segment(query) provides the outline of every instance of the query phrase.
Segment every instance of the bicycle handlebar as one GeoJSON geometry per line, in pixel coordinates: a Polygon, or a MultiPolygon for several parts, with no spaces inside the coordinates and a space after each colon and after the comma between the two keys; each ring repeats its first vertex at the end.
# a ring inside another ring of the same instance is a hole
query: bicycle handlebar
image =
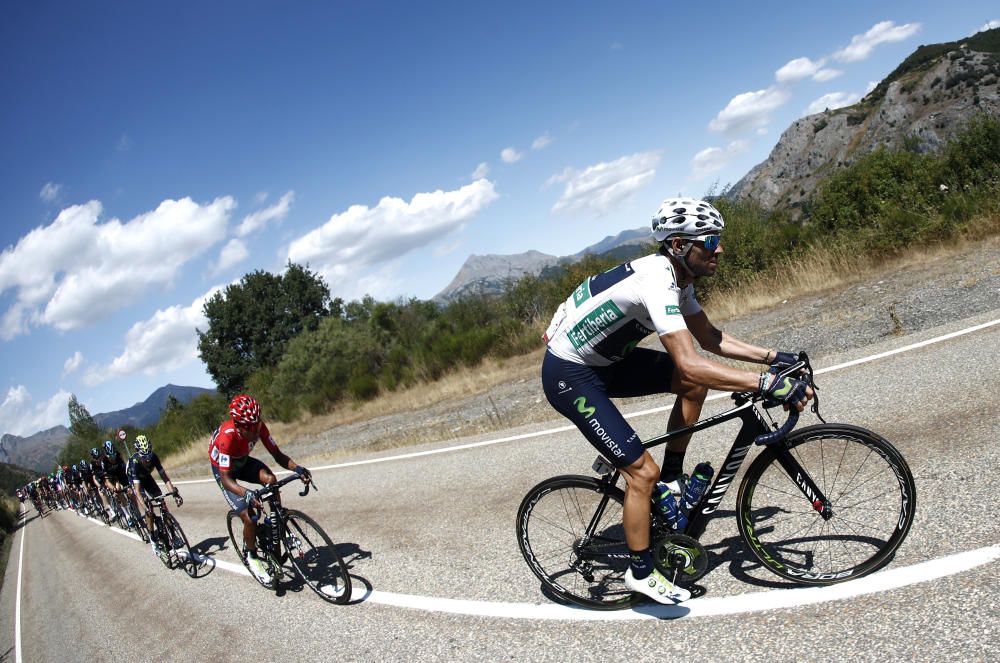
{"type": "Polygon", "coordinates": [[[157,503],[165,501],[169,497],[175,497],[179,494],[176,488],[174,490],[168,493],[161,494],[160,496],[152,497],[148,498],[148,502],[152,503],[156,502],[157,503]]]}
{"type": "MultiPolygon", "coordinates": [[[[263,487],[255,492],[256,496],[260,500],[266,499],[283,486],[296,480],[303,480],[300,475],[294,473],[289,476],[274,483],[263,487]]],[[[312,478],[309,483],[306,483],[304,489],[298,494],[301,496],[306,496],[311,488],[316,488],[312,478]]]]}
{"type": "MultiPolygon", "coordinates": [[[[819,401],[816,393],[818,389],[814,381],[814,374],[807,353],[803,351],[799,353],[798,361],[778,374],[779,379],[792,376],[807,383],[814,391],[814,402],[811,410],[822,420],[819,414],[819,401]]],[[[787,420],[777,430],[759,435],[755,440],[755,444],[762,445],[767,445],[784,439],[795,426],[799,419],[799,411],[790,406],[787,420]]],[[[763,395],[758,394],[751,396],[754,400],[763,399],[763,395]]]]}

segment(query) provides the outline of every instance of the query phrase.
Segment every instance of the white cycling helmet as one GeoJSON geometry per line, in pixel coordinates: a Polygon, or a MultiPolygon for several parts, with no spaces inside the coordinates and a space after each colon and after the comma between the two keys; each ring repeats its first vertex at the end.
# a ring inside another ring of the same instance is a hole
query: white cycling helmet
{"type": "Polygon", "coordinates": [[[708,202],[684,198],[674,199],[665,199],[652,219],[652,233],[655,240],[659,243],[674,237],[693,238],[710,234],[720,234],[726,224],[717,209],[708,202]]]}

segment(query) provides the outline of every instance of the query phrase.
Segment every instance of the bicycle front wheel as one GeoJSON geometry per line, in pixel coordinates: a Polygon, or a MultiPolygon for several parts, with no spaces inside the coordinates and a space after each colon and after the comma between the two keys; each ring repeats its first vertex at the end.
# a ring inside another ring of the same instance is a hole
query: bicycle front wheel
{"type": "Polygon", "coordinates": [[[189,576],[194,577],[197,572],[197,564],[195,561],[187,539],[178,521],[169,511],[164,514],[164,524],[170,546],[177,561],[175,565],[183,565],[185,571],[189,576]]]}
{"type": "Polygon", "coordinates": [[[352,585],[348,568],[328,535],[312,518],[297,510],[286,510],[287,517],[285,531],[284,544],[289,560],[305,584],[324,600],[332,603],[343,604],[351,600],[352,585]]]}
{"type": "Polygon", "coordinates": [[[258,549],[259,558],[264,563],[269,577],[267,582],[253,572],[247,560],[247,552],[243,537],[243,524],[242,520],[237,512],[230,510],[227,516],[227,528],[234,551],[252,577],[265,588],[277,591],[277,585],[280,574],[280,568],[276,567],[271,557],[258,549]]]}
{"type": "Polygon", "coordinates": [[[624,493],[617,487],[607,486],[594,477],[567,475],[545,480],[529,491],[519,507],[516,524],[517,539],[522,553],[529,567],[546,589],[561,600],[594,609],[611,610],[628,608],[643,600],[625,587],[624,576],[630,561],[622,524],[624,493]]]}
{"type": "Polygon", "coordinates": [[[873,572],[888,564],[906,536],[914,518],[916,489],[912,474],[902,456],[887,440],[866,429],[842,424],[825,424],[805,428],[792,434],[783,444],[832,505],[832,516],[825,520],[779,463],[774,450],[768,449],[751,464],[741,484],[737,499],[737,514],[740,533],[751,552],[765,567],[786,580],[805,585],[827,585],[854,579],[873,572]]]}

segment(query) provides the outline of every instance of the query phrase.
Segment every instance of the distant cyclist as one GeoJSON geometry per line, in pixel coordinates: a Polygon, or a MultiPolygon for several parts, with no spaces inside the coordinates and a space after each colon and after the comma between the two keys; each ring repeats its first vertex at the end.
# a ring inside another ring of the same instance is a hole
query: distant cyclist
{"type": "MultiPolygon", "coordinates": [[[[110,438],[103,443],[101,459],[99,463],[103,470],[105,487],[120,501],[119,490],[126,490],[129,486],[127,463],[115,446],[110,438]]],[[[140,510],[135,491],[128,491],[129,498],[135,506],[137,514],[140,510]]],[[[134,525],[130,515],[127,519],[130,528],[134,525]]]]}
{"type": "MultiPolygon", "coordinates": [[[[140,490],[146,499],[162,496],[163,492],[153,478],[152,473],[154,468],[170,492],[176,491],[152,446],[145,435],[138,435],[135,439],[135,452],[128,461],[128,476],[138,494],[140,490]]],[[[146,508],[144,517],[148,530],[151,534],[151,543],[154,554],[158,554],[160,542],[156,541],[154,535],[153,518],[151,510],[146,508]]],[[[179,507],[184,502],[179,493],[174,497],[179,507]]]]}
{"type": "Polygon", "coordinates": [[[281,451],[261,418],[259,405],[254,398],[241,394],[233,398],[229,407],[230,419],[223,423],[213,434],[208,450],[214,476],[229,506],[238,513],[243,523],[244,542],[247,550],[247,563],[256,576],[265,584],[271,581],[264,565],[257,556],[256,523],[249,515],[248,507],[261,505],[255,492],[240,485],[236,481],[252,482],[264,486],[275,483],[277,479],[266,464],[249,455],[259,439],[278,465],[299,474],[306,483],[312,478],[307,468],[298,465],[281,451]]]}
{"type": "Polygon", "coordinates": [[[547,346],[542,368],[543,389],[551,405],[578,427],[590,443],[625,475],[627,484],[623,512],[623,525],[631,561],[623,579],[627,588],[663,603],[686,601],[691,595],[660,574],[653,565],[649,542],[652,492],[658,479],[680,487],[684,454],[691,435],[674,440],[667,444],[662,471],[610,398],[641,396],[669,392],[677,395],[667,426],[670,431],[697,422],[708,390],[759,392],[772,401],[802,410],[813,392],[804,382],[790,378],[777,379],[777,367],[792,365],[798,355],[764,348],[738,340],[715,327],[695,299],[694,279],[714,274],[723,251],[720,238],[725,225],[722,215],[708,202],[685,199],[665,199],[652,221],[652,236],[660,244],[658,252],[621,265],[585,280],[559,307],[545,335],[547,346]],[[695,350],[695,339],[703,349],[725,358],[769,365],[771,369],[763,373],[744,371],[705,358],[695,350]],[[666,352],[636,346],[641,339],[655,332],[666,352]]]}

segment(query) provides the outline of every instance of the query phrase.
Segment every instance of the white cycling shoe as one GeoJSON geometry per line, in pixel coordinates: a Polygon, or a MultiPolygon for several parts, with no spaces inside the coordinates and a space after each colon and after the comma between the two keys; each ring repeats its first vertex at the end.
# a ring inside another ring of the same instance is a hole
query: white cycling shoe
{"type": "Polygon", "coordinates": [[[247,562],[251,571],[260,582],[266,584],[270,583],[272,579],[268,572],[262,560],[258,558],[247,556],[247,562]]]}
{"type": "Polygon", "coordinates": [[[661,604],[676,604],[690,599],[691,595],[689,591],[675,585],[662,575],[655,568],[647,577],[640,579],[635,578],[630,567],[626,572],[624,578],[624,585],[630,590],[644,595],[661,604]]]}

